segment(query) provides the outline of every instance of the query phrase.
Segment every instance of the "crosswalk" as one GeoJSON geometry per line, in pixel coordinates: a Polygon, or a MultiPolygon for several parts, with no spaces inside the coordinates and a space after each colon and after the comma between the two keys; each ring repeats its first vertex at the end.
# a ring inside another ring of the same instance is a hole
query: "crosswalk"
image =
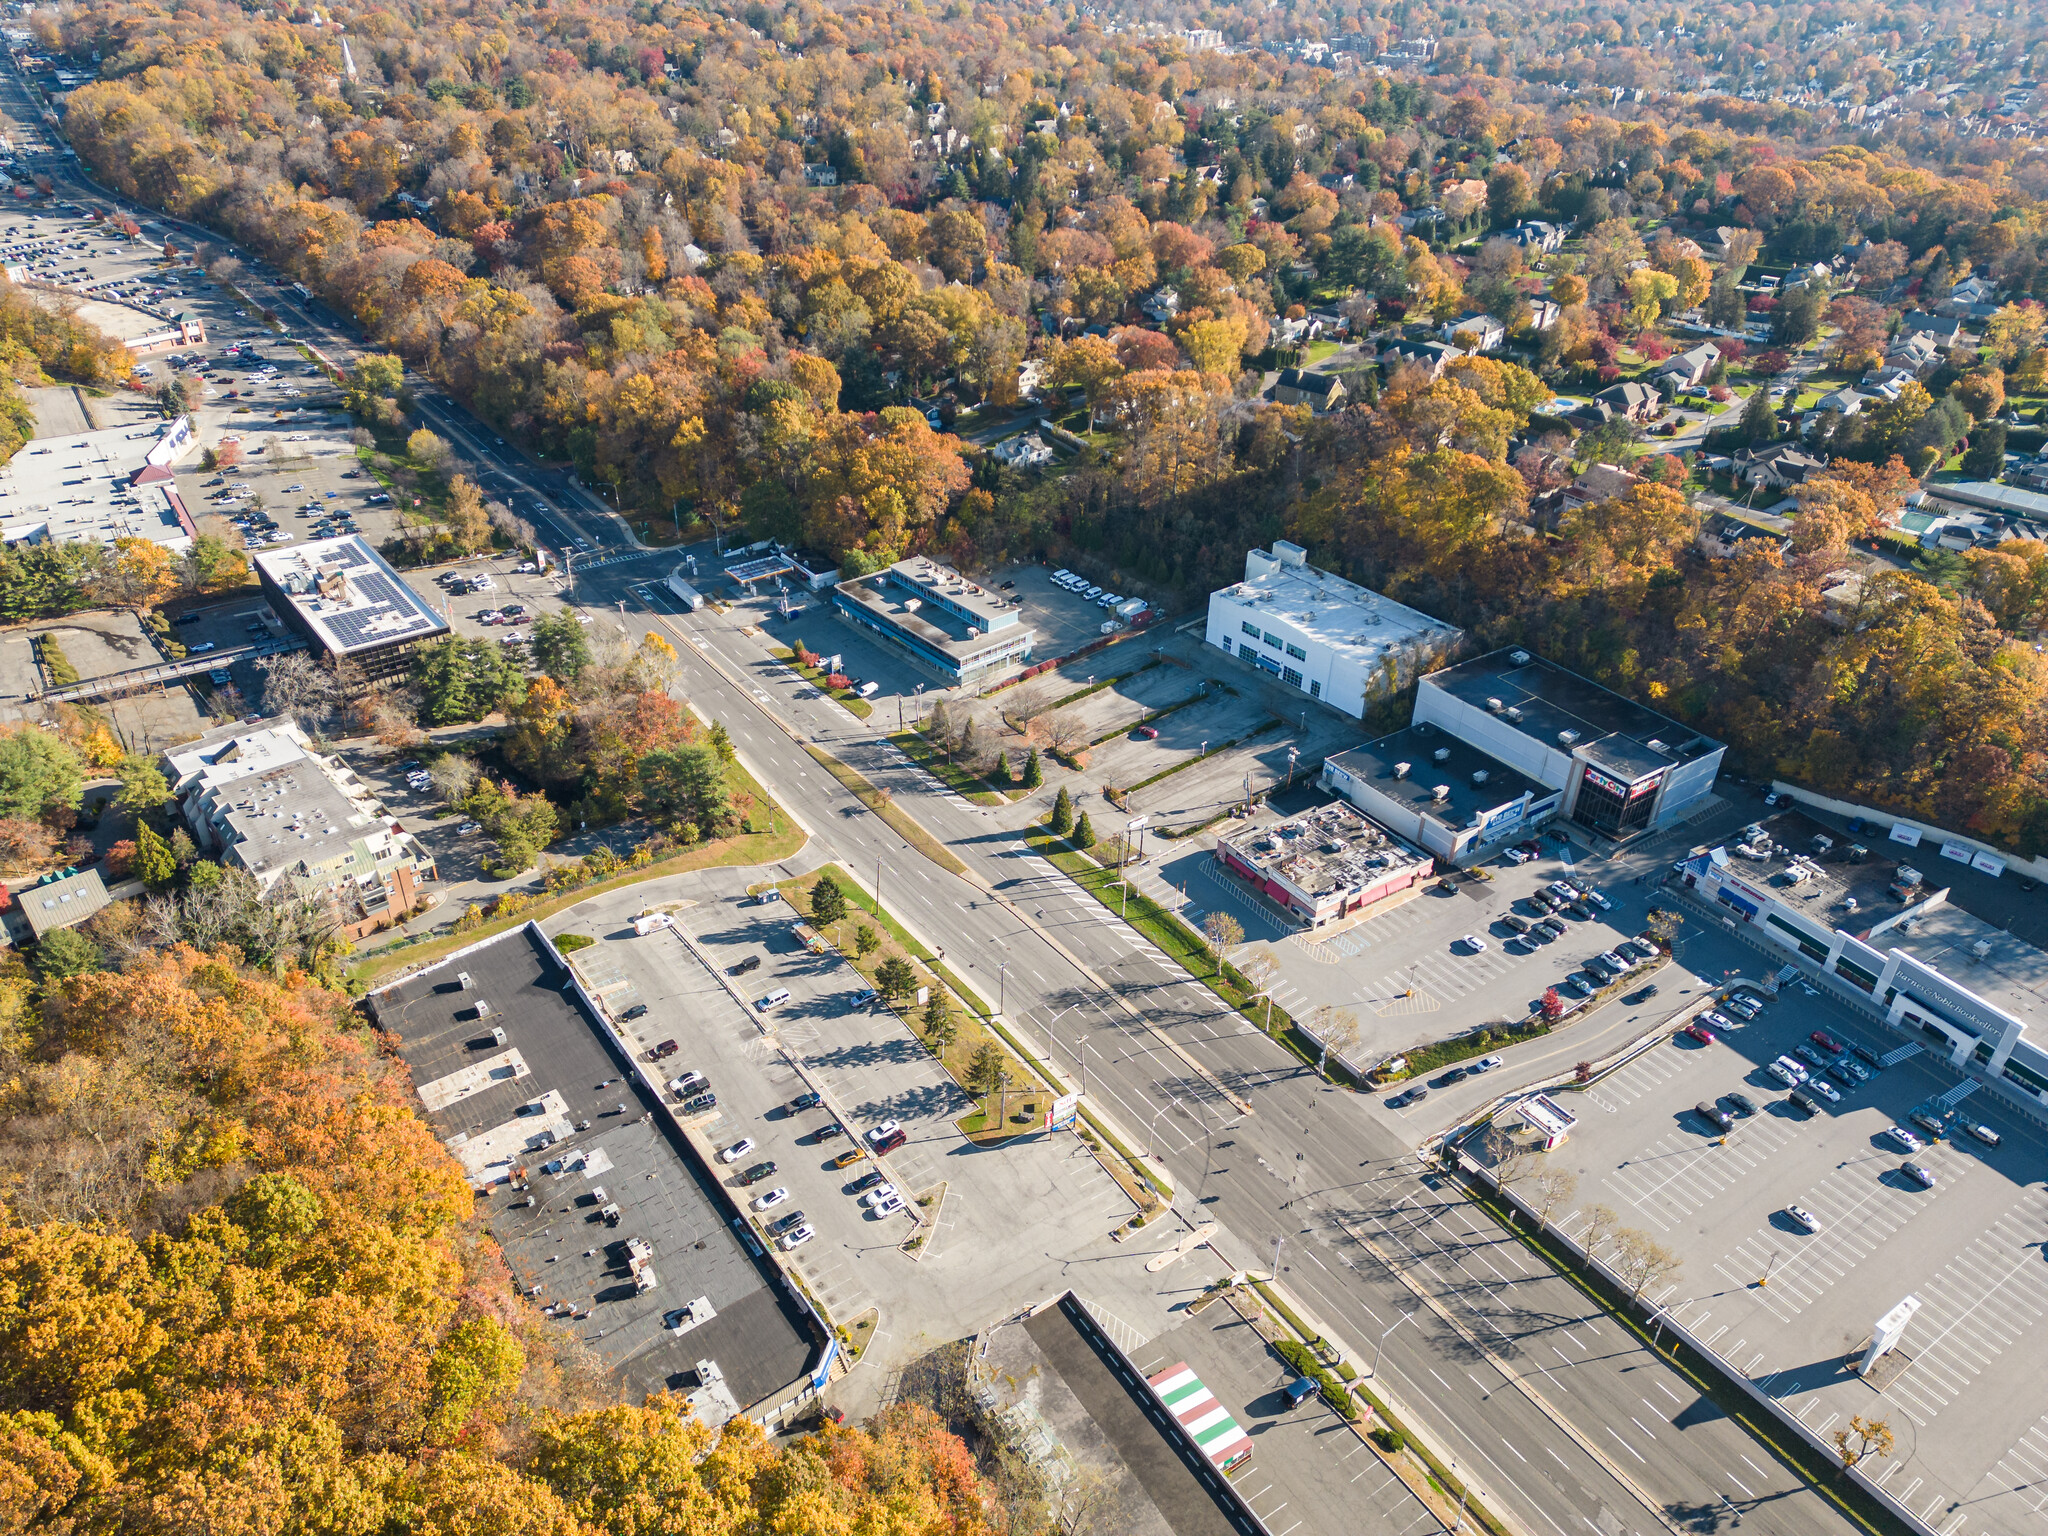
{"type": "Polygon", "coordinates": [[[575,570],[579,573],[647,558],[663,552],[656,549],[638,549],[575,564],[575,570]]]}

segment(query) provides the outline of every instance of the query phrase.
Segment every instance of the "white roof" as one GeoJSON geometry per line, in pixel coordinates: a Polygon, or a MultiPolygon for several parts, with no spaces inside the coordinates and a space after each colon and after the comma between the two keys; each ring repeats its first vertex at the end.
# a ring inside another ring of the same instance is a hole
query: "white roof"
{"type": "Polygon", "coordinates": [[[1215,594],[1220,598],[1283,624],[1361,663],[1370,663],[1391,652],[1404,651],[1419,640],[1446,643],[1459,637],[1458,629],[1359,585],[1309,565],[1283,561],[1215,594]]]}
{"type": "Polygon", "coordinates": [[[139,485],[132,483],[162,434],[161,427],[116,427],[33,440],[0,469],[0,539],[9,544],[43,541],[105,543],[128,537],[148,539],[178,553],[189,547],[195,530],[171,480],[139,485]]]}

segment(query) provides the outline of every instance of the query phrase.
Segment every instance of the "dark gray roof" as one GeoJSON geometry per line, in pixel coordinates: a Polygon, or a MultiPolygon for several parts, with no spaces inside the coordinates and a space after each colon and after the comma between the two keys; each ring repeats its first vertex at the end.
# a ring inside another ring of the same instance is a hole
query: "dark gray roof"
{"type": "Polygon", "coordinates": [[[1400,804],[1456,830],[1470,825],[1475,815],[1511,803],[1527,793],[1540,798],[1551,792],[1544,786],[1478,748],[1424,722],[1333,755],[1326,762],[1370,784],[1373,789],[1400,804]],[[1433,800],[1433,789],[1441,784],[1451,791],[1444,801],[1433,800]],[[1474,785],[1471,775],[1479,770],[1489,775],[1482,784],[1474,785]],[[1397,778],[1397,764],[1409,764],[1407,776],[1397,778]],[[1439,750],[1449,753],[1440,763],[1434,756],[1439,750]]]}
{"type": "Polygon", "coordinates": [[[535,1206],[516,1209],[507,1184],[493,1184],[476,1207],[522,1285],[545,1284],[540,1300],[575,1299],[592,1309],[584,1321],[551,1320],[545,1325],[570,1330],[618,1375],[635,1400],[657,1390],[689,1391],[696,1360],[716,1359],[742,1409],[759,1402],[803,1376],[818,1349],[794,1304],[734,1233],[734,1212],[615,1050],[606,1029],[587,1013],[543,940],[528,925],[372,995],[377,1025],[394,1036],[417,1085],[428,1085],[490,1054],[489,1029],[501,1026],[531,1073],[490,1084],[425,1117],[445,1141],[513,1121],[521,1106],[553,1090],[565,1098],[571,1120],[588,1120],[591,1127],[534,1156],[535,1163],[579,1150],[604,1153],[611,1166],[595,1177],[558,1180],[534,1169],[535,1206]],[[637,1294],[623,1264],[623,1244],[636,1236],[651,1245],[659,1287],[637,1294]],[[663,1326],[666,1314],[703,1295],[718,1315],[677,1338],[663,1326]],[[622,1210],[617,1227],[600,1221],[589,1187],[600,1183],[622,1210]],[[473,1016],[479,997],[491,1003],[488,1023],[473,1016]],[[458,971],[470,974],[470,989],[458,986],[458,971]]]}
{"type": "Polygon", "coordinates": [[[1426,681],[1477,709],[1489,710],[1489,701],[1499,699],[1503,708],[1493,717],[1554,750],[1584,749],[1591,760],[1627,781],[1721,748],[1721,744],[1690,727],[1521,650],[1503,649],[1431,674],[1426,681]],[[1559,735],[1567,730],[1575,734],[1569,748],[1559,735]]]}
{"type": "Polygon", "coordinates": [[[1330,393],[1333,388],[1342,389],[1341,381],[1333,375],[1307,372],[1299,369],[1289,368],[1281,371],[1277,380],[1277,387],[1291,388],[1318,395],[1330,393]]]}

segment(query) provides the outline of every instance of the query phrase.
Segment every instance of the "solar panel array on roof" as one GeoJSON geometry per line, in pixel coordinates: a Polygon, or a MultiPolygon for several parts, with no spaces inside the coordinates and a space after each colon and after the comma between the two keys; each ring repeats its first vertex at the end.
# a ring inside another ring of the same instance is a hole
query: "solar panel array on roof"
{"type": "Polygon", "coordinates": [[[319,541],[296,550],[255,556],[260,570],[281,588],[298,613],[319,632],[329,651],[347,653],[447,631],[447,625],[357,536],[319,541]]]}

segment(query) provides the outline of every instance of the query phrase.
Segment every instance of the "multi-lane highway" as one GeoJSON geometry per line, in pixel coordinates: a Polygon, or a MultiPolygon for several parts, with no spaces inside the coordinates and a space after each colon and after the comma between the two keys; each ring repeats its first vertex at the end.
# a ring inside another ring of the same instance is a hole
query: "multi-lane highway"
{"type": "MultiPolygon", "coordinates": [[[[417,389],[421,414],[475,463],[478,480],[555,543],[593,556],[575,600],[598,609],[625,603],[671,631],[685,659],[685,686],[698,707],[727,724],[753,771],[816,833],[815,852],[880,883],[891,908],[1015,1022],[1021,1036],[1084,1086],[1127,1141],[1159,1158],[1182,1212],[1224,1224],[1218,1243],[1235,1263],[1277,1268],[1327,1329],[1379,1357],[1379,1378],[1507,1517],[1533,1536],[1705,1529],[1736,1522],[1787,1536],[1848,1529],[1848,1521],[1686,1383],[1415,1161],[1407,1138],[1297,1062],[1021,845],[1030,805],[991,811],[969,805],[906,762],[880,736],[774,664],[761,644],[715,613],[680,613],[656,584],[666,561],[599,562],[627,545],[620,522],[585,490],[526,460],[435,388],[417,389]],[[812,740],[882,785],[968,866],[961,878],[921,858],[801,749],[812,740]]],[[[356,355],[349,330],[254,264],[244,287],[338,366],[356,355]]],[[[1701,976],[1740,960],[1707,935],[1687,957],[1701,976]]],[[[59,185],[114,202],[67,159],[43,162],[59,185]]],[[[18,115],[29,106],[18,78],[0,78],[0,111],[18,115]]]]}
{"type": "MultiPolygon", "coordinates": [[[[661,615],[684,653],[694,702],[731,728],[750,765],[817,833],[818,852],[883,885],[884,899],[1015,1021],[1023,1038],[1086,1087],[1128,1141],[1161,1158],[1181,1211],[1225,1223],[1235,1262],[1266,1268],[1276,1252],[1284,1280],[1356,1349],[1384,1345],[1380,1373],[1387,1387],[1458,1456],[1460,1465],[1526,1532],[1646,1532],[1734,1523],[1788,1535],[1849,1527],[1832,1507],[1668,1367],[1416,1162],[1407,1140],[1297,1062],[1020,844],[1030,806],[985,811],[946,791],[830,700],[816,698],[727,617],[677,611],[643,568],[595,573],[661,615]],[[804,753],[797,737],[819,744],[875,781],[967,863],[965,879],[925,861],[804,753]]],[[[1688,964],[1703,976],[1740,963],[1742,955],[1706,934],[1689,945],[1688,964]]]]}

